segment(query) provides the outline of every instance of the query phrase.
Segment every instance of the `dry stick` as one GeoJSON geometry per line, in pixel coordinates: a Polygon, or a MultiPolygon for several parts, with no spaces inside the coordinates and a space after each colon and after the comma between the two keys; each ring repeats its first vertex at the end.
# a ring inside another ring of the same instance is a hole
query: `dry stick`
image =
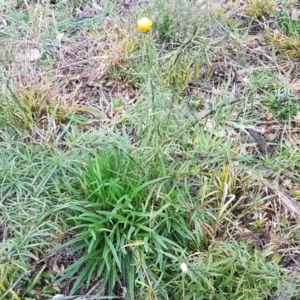
{"type": "Polygon", "coordinates": [[[281,202],[289,211],[294,218],[299,219],[300,215],[300,210],[299,208],[293,200],[285,194],[286,193],[281,192],[273,186],[267,181],[263,179],[260,179],[263,184],[265,185],[269,192],[275,195],[276,195],[277,193],[279,202],[281,202]]]}
{"type": "Polygon", "coordinates": [[[88,296],[92,294],[97,288],[99,288],[102,282],[102,280],[99,280],[86,294],[86,296],[88,296]]]}

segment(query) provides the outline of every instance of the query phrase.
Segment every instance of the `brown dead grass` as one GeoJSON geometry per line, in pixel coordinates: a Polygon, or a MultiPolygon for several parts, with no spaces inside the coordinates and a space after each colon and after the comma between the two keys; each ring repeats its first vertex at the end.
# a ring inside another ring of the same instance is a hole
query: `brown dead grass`
{"type": "MultiPolygon", "coordinates": [[[[125,59],[136,46],[137,42],[134,37],[134,31],[128,23],[122,22],[118,23],[110,18],[105,18],[103,31],[87,30],[68,38],[63,38],[60,45],[50,45],[45,48],[45,53],[42,58],[46,63],[45,67],[39,63],[21,60],[17,60],[21,53],[26,53],[30,49],[34,49],[36,45],[24,43],[20,44],[8,43],[5,54],[1,58],[7,63],[6,76],[13,80],[19,101],[23,102],[33,111],[35,120],[39,124],[41,118],[51,115],[54,107],[58,104],[58,122],[67,122],[69,113],[88,115],[93,118],[92,110],[96,111],[98,117],[102,116],[98,123],[103,125],[111,121],[114,108],[114,101],[127,94],[129,99],[135,97],[136,90],[126,81],[130,75],[122,78],[122,69],[129,69],[125,59]],[[9,55],[10,59],[5,58],[9,55]]],[[[121,107],[129,106],[122,102],[121,107]]]]}
{"type": "Polygon", "coordinates": [[[281,33],[277,30],[267,36],[267,41],[273,45],[279,52],[289,56],[292,59],[297,59],[297,61],[300,57],[300,43],[299,38],[291,36],[287,36],[281,33]]]}

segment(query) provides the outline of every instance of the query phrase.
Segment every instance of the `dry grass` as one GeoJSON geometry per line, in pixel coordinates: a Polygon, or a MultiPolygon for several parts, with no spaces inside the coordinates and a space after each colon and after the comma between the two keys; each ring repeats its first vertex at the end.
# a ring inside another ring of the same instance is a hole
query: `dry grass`
{"type": "MultiPolygon", "coordinates": [[[[57,105],[57,113],[56,120],[63,123],[67,122],[72,114],[82,114],[86,116],[101,118],[98,123],[106,124],[112,117],[115,101],[125,94],[135,95],[134,88],[127,83],[129,79],[126,70],[125,60],[136,47],[136,43],[132,38],[133,27],[126,20],[118,22],[106,16],[103,20],[103,30],[84,30],[72,37],[64,37],[54,43],[44,44],[41,48],[38,43],[31,42],[36,34],[31,30],[24,41],[17,43],[13,40],[8,40],[1,59],[6,65],[4,72],[5,76],[11,79],[14,86],[15,94],[22,105],[32,111],[37,124],[42,124],[41,120],[50,116],[57,105]],[[42,56],[38,63],[29,61],[25,56],[33,49],[38,49],[42,56]]],[[[43,18],[39,18],[39,23],[35,20],[35,29],[43,18]]],[[[126,106],[126,102],[120,106],[126,106]]]]}
{"type": "Polygon", "coordinates": [[[245,12],[247,16],[254,18],[260,18],[267,15],[270,15],[272,12],[275,4],[273,0],[247,0],[245,4],[245,12]]]}
{"type": "Polygon", "coordinates": [[[297,61],[300,57],[300,46],[299,37],[287,36],[286,35],[277,30],[270,34],[269,34],[267,38],[268,42],[272,44],[279,52],[289,56],[292,59],[296,59],[297,61]]]}

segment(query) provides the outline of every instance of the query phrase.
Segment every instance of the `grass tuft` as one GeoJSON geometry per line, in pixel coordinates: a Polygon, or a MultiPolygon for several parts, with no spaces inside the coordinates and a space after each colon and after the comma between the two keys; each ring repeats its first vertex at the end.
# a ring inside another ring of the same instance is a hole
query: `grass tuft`
{"type": "Polygon", "coordinates": [[[260,18],[267,15],[270,15],[272,12],[275,4],[273,0],[247,0],[245,6],[245,12],[247,16],[254,18],[260,18]]]}

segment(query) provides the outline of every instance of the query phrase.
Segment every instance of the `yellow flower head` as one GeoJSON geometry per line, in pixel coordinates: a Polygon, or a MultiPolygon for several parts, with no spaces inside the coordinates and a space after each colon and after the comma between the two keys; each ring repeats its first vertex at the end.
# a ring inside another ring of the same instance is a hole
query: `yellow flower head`
{"type": "Polygon", "coordinates": [[[137,26],[140,32],[145,33],[151,30],[152,26],[152,21],[147,17],[143,17],[137,21],[137,26]]]}

